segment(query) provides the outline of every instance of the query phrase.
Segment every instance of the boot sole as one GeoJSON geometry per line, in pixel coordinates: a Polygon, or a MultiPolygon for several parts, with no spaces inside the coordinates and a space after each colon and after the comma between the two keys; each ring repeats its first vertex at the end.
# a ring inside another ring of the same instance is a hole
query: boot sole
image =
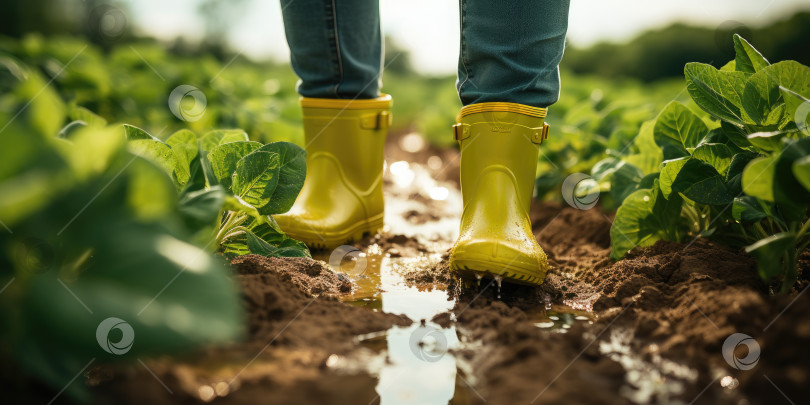
{"type": "Polygon", "coordinates": [[[359,241],[368,236],[374,235],[378,233],[382,230],[384,224],[383,219],[385,214],[380,214],[365,221],[359,222],[345,230],[337,232],[307,233],[299,233],[295,231],[286,231],[287,235],[303,242],[312,249],[317,250],[322,250],[333,249],[339,246],[359,241]]]}
{"type": "Polygon", "coordinates": [[[538,286],[542,284],[545,278],[545,274],[540,275],[536,269],[527,269],[515,266],[511,264],[481,259],[455,259],[450,262],[450,269],[455,272],[463,278],[468,279],[476,279],[483,276],[498,277],[502,277],[505,281],[517,284],[532,286],[538,286]]]}

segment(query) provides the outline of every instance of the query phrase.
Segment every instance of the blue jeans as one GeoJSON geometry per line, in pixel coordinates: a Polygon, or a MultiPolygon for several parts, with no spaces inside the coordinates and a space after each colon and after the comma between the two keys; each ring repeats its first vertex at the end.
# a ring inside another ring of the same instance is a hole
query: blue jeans
{"type": "MultiPolygon", "coordinates": [[[[560,85],[558,66],[563,54],[570,0],[515,0],[509,1],[475,0],[460,0],[461,44],[458,66],[457,90],[463,105],[487,102],[512,102],[537,107],[547,107],[558,100],[560,85]]],[[[382,64],[382,46],[378,0],[281,0],[287,42],[290,46],[292,67],[301,79],[298,89],[301,96],[319,98],[374,98],[380,95],[382,64]]]]}

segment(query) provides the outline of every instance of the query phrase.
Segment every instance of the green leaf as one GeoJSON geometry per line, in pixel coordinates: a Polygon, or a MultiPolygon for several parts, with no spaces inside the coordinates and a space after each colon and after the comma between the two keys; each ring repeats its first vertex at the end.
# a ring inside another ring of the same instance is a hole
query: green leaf
{"type": "Polygon", "coordinates": [[[733,177],[742,175],[744,169],[749,162],[757,157],[757,155],[750,152],[745,151],[735,154],[733,157],[726,176],[727,180],[731,180],[733,177]]]}
{"type": "Polygon", "coordinates": [[[785,106],[779,86],[786,88],[806,97],[810,95],[810,68],[793,61],[783,61],[766,67],[751,76],[745,85],[742,100],[742,105],[747,115],[751,119],[752,123],[764,127],[773,127],[781,125],[786,120],[792,120],[793,117],[785,117],[785,106]]]}
{"type": "Polygon", "coordinates": [[[747,134],[744,129],[734,124],[725,121],[721,121],[720,131],[726,136],[726,138],[739,148],[744,149],[751,149],[752,147],[751,143],[747,138],[747,134]]]}
{"type": "Polygon", "coordinates": [[[229,258],[247,254],[256,254],[273,257],[311,257],[309,250],[304,243],[288,237],[282,232],[274,228],[269,223],[258,223],[254,221],[249,224],[245,227],[241,227],[240,231],[233,236],[224,241],[222,246],[224,255],[229,258]]]}
{"type": "Polygon", "coordinates": [[[664,159],[672,159],[685,156],[689,156],[687,149],[696,147],[702,138],[708,133],[708,129],[702,120],[685,106],[677,101],[671,101],[658,116],[655,122],[654,129],[654,141],[662,148],[664,159]]]}
{"type": "Polygon", "coordinates": [[[750,196],[742,196],[734,199],[732,210],[732,215],[735,220],[743,222],[752,223],[758,222],[763,219],[768,217],[770,213],[765,211],[757,198],[750,196]]]}
{"type": "Polygon", "coordinates": [[[180,150],[185,156],[185,161],[189,163],[198,156],[198,147],[196,134],[188,129],[181,129],[167,138],[166,143],[174,149],[180,150]]]}
{"type": "Polygon", "coordinates": [[[655,120],[648,120],[642,124],[636,137],[633,142],[637,152],[626,156],[624,160],[640,169],[644,174],[648,174],[659,171],[659,167],[663,160],[663,153],[661,149],[656,143],[654,139],[654,130],[655,120]]]}
{"type": "Polygon", "coordinates": [[[217,216],[224,203],[227,194],[221,186],[215,186],[208,189],[198,190],[185,193],[181,196],[178,202],[178,212],[188,228],[195,230],[200,229],[215,224],[217,216]]]}
{"type": "Polygon", "coordinates": [[[79,106],[75,106],[71,108],[69,115],[70,119],[85,122],[88,126],[95,127],[103,127],[107,125],[107,121],[100,116],[83,107],[79,106]]]}
{"type": "Polygon", "coordinates": [[[231,189],[232,178],[237,166],[237,162],[246,156],[262,147],[262,143],[249,141],[238,141],[223,144],[215,147],[208,153],[207,158],[211,165],[216,181],[227,189],[231,189]]]}
{"type": "Polygon", "coordinates": [[[611,187],[610,192],[616,203],[620,204],[627,196],[638,188],[640,182],[644,176],[642,171],[629,163],[624,162],[613,175],[611,181],[611,187]]]}
{"type": "Polygon", "coordinates": [[[207,133],[199,138],[200,149],[204,152],[210,152],[217,146],[227,143],[236,142],[242,142],[249,141],[247,133],[239,129],[228,129],[224,130],[214,130],[207,133]]]}
{"type": "Polygon", "coordinates": [[[770,152],[777,152],[781,150],[783,146],[782,140],[788,133],[784,131],[775,131],[771,132],[759,132],[748,135],[747,139],[748,139],[750,143],[761,151],[770,152]]]}
{"type": "Polygon", "coordinates": [[[174,157],[175,165],[175,174],[178,183],[181,187],[187,184],[191,176],[191,164],[198,154],[198,148],[196,136],[192,131],[184,129],[174,133],[168,138],[166,142],[171,148],[174,157]]]}
{"type": "Polygon", "coordinates": [[[693,151],[692,156],[693,158],[698,159],[713,166],[719,174],[725,176],[731,163],[734,154],[732,150],[724,144],[718,143],[707,143],[699,146],[693,151]]]}
{"type": "Polygon", "coordinates": [[[146,131],[138,127],[127,124],[124,124],[123,127],[124,127],[126,139],[131,140],[151,140],[163,143],[159,139],[153,136],[146,131]]]}
{"type": "Polygon", "coordinates": [[[107,237],[107,242],[99,240],[95,247],[93,257],[88,266],[76,280],[62,280],[52,273],[32,278],[20,304],[24,318],[32,322],[29,339],[43,339],[45,350],[85,358],[94,356],[112,359],[100,346],[96,338],[97,329],[103,320],[113,317],[126,321],[134,331],[134,341],[128,352],[115,358],[131,359],[156,353],[185,351],[197,345],[231,341],[239,336],[243,322],[240,299],[227,274],[226,265],[200,249],[152,229],[132,224],[119,224],[96,238],[107,237]],[[51,336],[60,336],[55,342],[51,336]]]}
{"type": "Polygon", "coordinates": [[[672,192],[672,185],[682,168],[687,162],[689,158],[684,157],[663,162],[664,165],[659,180],[659,186],[665,198],[668,198],[672,192]]]}
{"type": "Polygon", "coordinates": [[[810,99],[780,85],[780,91],[785,102],[785,113],[788,119],[792,119],[798,130],[806,135],[810,135],[810,99]]]}
{"type": "Polygon", "coordinates": [[[755,73],[770,65],[768,61],[749,43],[744,39],[735,33],[733,38],[736,55],[735,62],[735,67],[737,71],[749,73],[755,73]]]}
{"type": "Polygon", "coordinates": [[[163,218],[173,210],[176,204],[177,194],[173,183],[170,178],[166,176],[163,170],[152,162],[136,158],[127,169],[128,185],[127,196],[127,202],[130,209],[138,219],[146,221],[163,218]]]}
{"type": "MultiPolygon", "coordinates": [[[[44,80],[38,71],[30,70],[27,73],[27,80],[23,81],[15,90],[17,100],[21,101],[18,111],[23,114],[31,128],[46,138],[54,137],[63,126],[66,116],[66,107],[54,86],[44,80]]],[[[8,92],[4,87],[3,96],[8,92]]]]}
{"type": "Polygon", "coordinates": [[[776,166],[775,164],[778,156],[774,155],[775,156],[763,157],[752,160],[744,169],[742,177],[742,183],[743,191],[748,195],[767,201],[774,202],[774,189],[773,185],[776,166]]]}
{"type": "Polygon", "coordinates": [[[733,200],[734,196],[727,188],[724,177],[711,165],[693,157],[689,159],[679,172],[675,180],[671,185],[672,191],[679,192],[690,199],[698,203],[713,205],[730,204],[733,200]]]}
{"type": "Polygon", "coordinates": [[[176,163],[174,155],[170,147],[164,143],[155,139],[135,138],[127,143],[127,149],[133,154],[149,160],[157,164],[164,169],[169,176],[173,176],[176,163]]]}
{"type": "Polygon", "coordinates": [[[798,182],[804,186],[806,190],[810,191],[810,156],[805,156],[805,157],[798,159],[793,163],[792,170],[794,175],[798,182]]]}
{"type": "Polygon", "coordinates": [[[661,239],[667,238],[667,232],[671,231],[680,215],[682,200],[677,194],[667,200],[655,188],[637,190],[629,195],[618,209],[610,230],[611,242],[611,258],[618,260],[633,248],[639,246],[649,246],[661,239]]]}
{"type": "Polygon", "coordinates": [[[810,205],[810,191],[804,188],[800,182],[794,176],[793,167],[793,163],[810,155],[810,138],[804,138],[790,144],[782,150],[775,164],[773,181],[774,199],[778,202],[803,207],[810,205]]]}
{"type": "Polygon", "coordinates": [[[743,193],[742,184],[742,178],[743,170],[750,161],[757,157],[757,155],[748,151],[744,151],[734,155],[729,166],[729,168],[726,174],[726,184],[727,188],[732,195],[738,196],[743,193]]]}
{"type": "Polygon", "coordinates": [[[684,70],[687,83],[687,90],[696,104],[711,115],[722,120],[742,125],[743,121],[741,109],[742,105],[741,98],[748,74],[741,72],[731,72],[719,71],[710,65],[698,63],[687,63],[684,70]]]}
{"type": "Polygon", "coordinates": [[[150,160],[154,162],[165,169],[168,174],[174,179],[178,187],[181,188],[188,183],[191,175],[190,168],[190,164],[188,160],[189,151],[181,145],[178,145],[176,149],[156,139],[137,139],[128,141],[128,150],[132,153],[150,160]]]}
{"type": "Polygon", "coordinates": [[[787,232],[782,233],[778,233],[758,241],[753,244],[746,247],[745,250],[757,259],[757,265],[760,276],[767,281],[783,272],[782,264],[783,260],[783,255],[791,249],[795,249],[795,234],[787,232]]]}
{"type": "Polygon", "coordinates": [[[279,181],[280,161],[279,155],[275,153],[263,151],[255,151],[237,162],[236,169],[233,175],[233,183],[232,188],[234,195],[246,203],[256,208],[262,214],[266,214],[263,210],[271,200],[279,181]]]}
{"type": "Polygon", "coordinates": [[[287,142],[274,142],[263,146],[258,150],[276,153],[279,157],[280,166],[278,184],[273,194],[269,203],[260,211],[264,214],[269,215],[281,214],[286,212],[291,208],[303,186],[306,174],[306,152],[301,148],[294,144],[287,142]]]}
{"type": "Polygon", "coordinates": [[[72,121],[59,131],[57,137],[67,139],[69,139],[76,133],[80,130],[89,126],[83,121],[72,121]]]}

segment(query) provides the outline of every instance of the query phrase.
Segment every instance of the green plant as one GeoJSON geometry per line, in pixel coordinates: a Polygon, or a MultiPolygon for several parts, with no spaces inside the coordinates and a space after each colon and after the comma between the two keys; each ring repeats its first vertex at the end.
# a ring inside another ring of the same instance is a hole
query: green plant
{"type": "MultiPolygon", "coordinates": [[[[25,69],[2,74],[12,90],[0,93],[0,254],[0,335],[4,354],[15,358],[20,367],[59,390],[91,361],[134,360],[141,356],[182,351],[204,344],[228,342],[241,336],[244,322],[238,291],[228,276],[229,269],[226,261],[188,242],[193,238],[182,218],[177,189],[161,168],[129,151],[120,126],[108,126],[104,120],[81,108],[69,108],[36,70],[25,69]],[[111,354],[100,345],[97,328],[107,318],[121,318],[134,329],[134,343],[121,355],[111,354]],[[62,128],[68,116],[74,121],[62,128]]],[[[81,398],[81,384],[70,384],[67,392],[81,398]]]]}
{"type": "MultiPolygon", "coordinates": [[[[631,162],[644,172],[655,171],[660,160],[646,165],[645,160],[655,159],[655,153],[660,151],[651,137],[635,137],[640,125],[655,117],[656,112],[674,97],[681,97],[681,84],[667,81],[645,86],[632,80],[607,81],[585,76],[572,76],[567,72],[562,72],[564,87],[559,102],[549,108],[548,122],[552,125],[549,140],[542,145],[536,184],[536,199],[559,198],[560,185],[570,174],[586,172],[609,156],[614,160],[613,169],[621,169],[619,175],[630,174],[630,165],[624,168],[616,167],[620,157],[629,154],[636,154],[640,157],[631,162]]],[[[621,196],[614,196],[615,191],[603,195],[600,200],[603,207],[614,210],[621,196]]],[[[608,165],[601,169],[613,170],[608,165]]]]}
{"type": "Polygon", "coordinates": [[[289,211],[302,187],[306,171],[306,152],[296,145],[285,142],[275,142],[264,145],[250,140],[243,130],[213,130],[198,138],[191,130],[181,130],[173,134],[164,142],[137,127],[124,125],[130,151],[157,162],[173,180],[179,192],[179,210],[188,227],[203,238],[210,237],[206,246],[213,244],[214,248],[228,257],[251,253],[269,256],[311,256],[303,243],[286,236],[271,216],[289,211]]]}
{"type": "MultiPolygon", "coordinates": [[[[759,273],[766,282],[776,277],[781,279],[783,292],[788,291],[796,281],[796,258],[810,243],[810,222],[807,209],[810,204],[810,179],[808,173],[810,142],[807,131],[810,90],[810,68],[792,61],[771,64],[743,38],[734,35],[736,58],[720,70],[706,64],[688,63],[684,69],[688,93],[701,111],[695,111],[678,102],[669,103],[651,125],[642,126],[637,142],[648,142],[651,134],[664,159],[658,171],[643,177],[638,172],[628,181],[628,176],[611,176],[608,180],[611,192],[618,188],[624,198],[611,228],[612,258],[619,259],[632,247],[649,245],[660,239],[683,241],[690,238],[707,237],[728,245],[743,247],[757,258],[759,273]]],[[[594,176],[598,178],[605,163],[594,168],[594,176]]],[[[633,157],[623,156],[622,163],[629,164],[633,157]]]]}

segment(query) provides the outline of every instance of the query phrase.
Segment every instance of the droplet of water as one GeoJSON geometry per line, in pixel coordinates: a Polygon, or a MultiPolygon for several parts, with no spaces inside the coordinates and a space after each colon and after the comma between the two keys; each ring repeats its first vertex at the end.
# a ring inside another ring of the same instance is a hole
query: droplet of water
{"type": "Polygon", "coordinates": [[[494,276],[495,281],[497,285],[497,299],[501,299],[501,295],[502,277],[500,276],[494,276]]]}
{"type": "Polygon", "coordinates": [[[476,273],[475,275],[477,280],[477,286],[480,287],[480,284],[483,276],[480,274],[476,273]]]}

